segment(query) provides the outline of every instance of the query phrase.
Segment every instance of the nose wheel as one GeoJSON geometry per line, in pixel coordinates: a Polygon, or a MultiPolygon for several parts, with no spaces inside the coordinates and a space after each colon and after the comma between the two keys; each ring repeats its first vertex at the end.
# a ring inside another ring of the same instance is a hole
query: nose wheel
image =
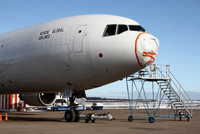
{"type": "Polygon", "coordinates": [[[75,113],[73,109],[69,110],[66,110],[65,114],[65,118],[66,122],[74,122],[75,120],[75,113]]]}
{"type": "Polygon", "coordinates": [[[80,114],[78,110],[74,110],[72,109],[70,110],[66,110],[65,114],[65,118],[66,122],[79,122],[80,120],[79,114],[80,116],[80,114]]]}
{"type": "Polygon", "coordinates": [[[73,91],[72,96],[69,98],[70,102],[70,110],[66,110],[64,117],[65,117],[66,122],[79,122],[80,120],[79,114],[80,116],[80,114],[78,110],[73,110],[76,108],[76,104],[74,103],[76,95],[76,93],[77,92],[73,91]]]}

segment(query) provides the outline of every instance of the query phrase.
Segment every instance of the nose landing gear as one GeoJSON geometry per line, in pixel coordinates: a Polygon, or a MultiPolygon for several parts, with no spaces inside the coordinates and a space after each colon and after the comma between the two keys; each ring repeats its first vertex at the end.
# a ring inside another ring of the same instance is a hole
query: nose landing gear
{"type": "Polygon", "coordinates": [[[79,116],[80,114],[78,110],[76,110],[74,109],[78,106],[74,103],[76,96],[76,92],[74,91],[72,91],[72,96],[69,98],[70,102],[70,110],[66,110],[65,115],[64,114],[66,122],[79,122],[80,118],[79,116]]]}

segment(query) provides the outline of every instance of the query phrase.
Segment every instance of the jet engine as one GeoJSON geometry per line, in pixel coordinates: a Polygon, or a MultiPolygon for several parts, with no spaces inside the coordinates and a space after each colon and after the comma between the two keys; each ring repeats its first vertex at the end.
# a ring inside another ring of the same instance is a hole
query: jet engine
{"type": "Polygon", "coordinates": [[[31,94],[21,94],[20,93],[19,98],[25,102],[27,104],[33,106],[46,106],[50,105],[55,101],[56,97],[56,93],[35,93],[31,94]]]}

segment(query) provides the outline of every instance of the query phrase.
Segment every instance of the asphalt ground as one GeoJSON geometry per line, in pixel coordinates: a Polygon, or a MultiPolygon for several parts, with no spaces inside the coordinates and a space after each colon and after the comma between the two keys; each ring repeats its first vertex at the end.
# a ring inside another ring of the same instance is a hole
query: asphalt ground
{"type": "MultiPolygon", "coordinates": [[[[96,120],[95,123],[85,123],[85,120],[83,119],[78,122],[68,123],[63,119],[64,111],[53,111],[31,112],[8,112],[8,121],[4,121],[4,117],[5,113],[4,112],[0,112],[3,116],[3,121],[0,121],[0,134],[93,134],[124,134],[146,134],[144,133],[153,134],[200,134],[200,110],[194,110],[194,117],[189,121],[185,118],[182,119],[182,121],[174,120],[174,118],[160,119],[156,119],[154,123],[150,123],[146,120],[134,120],[131,122],[127,121],[127,117],[130,115],[130,111],[127,109],[106,109],[98,111],[90,111],[92,110],[82,111],[85,113],[89,113],[93,112],[100,113],[105,113],[109,112],[116,119],[111,121],[103,120],[96,120]]],[[[147,116],[146,112],[143,110],[136,110],[135,116],[147,116]]],[[[168,114],[166,110],[161,112],[164,114],[168,114]]]]}

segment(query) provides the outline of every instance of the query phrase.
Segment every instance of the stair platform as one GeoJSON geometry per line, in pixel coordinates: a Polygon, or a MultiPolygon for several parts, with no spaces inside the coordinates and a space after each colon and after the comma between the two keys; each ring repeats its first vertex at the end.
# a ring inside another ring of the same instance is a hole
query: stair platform
{"type": "Polygon", "coordinates": [[[140,79],[148,81],[166,81],[171,79],[169,78],[163,78],[159,77],[161,78],[157,77],[133,77],[129,80],[139,80],[140,79]]]}

